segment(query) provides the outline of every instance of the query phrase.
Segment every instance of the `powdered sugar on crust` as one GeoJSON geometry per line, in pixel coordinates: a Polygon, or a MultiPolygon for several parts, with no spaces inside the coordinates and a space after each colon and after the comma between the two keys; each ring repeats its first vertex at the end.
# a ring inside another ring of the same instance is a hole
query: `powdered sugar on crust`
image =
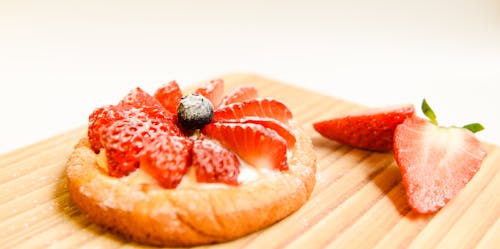
{"type": "MultiPolygon", "coordinates": [[[[259,171],[251,166],[242,165],[241,184],[237,186],[208,183],[204,184],[194,183],[195,188],[189,187],[184,181],[175,189],[165,189],[157,185],[151,177],[140,169],[120,178],[112,177],[97,163],[97,157],[90,147],[87,139],[83,139],[76,147],[67,163],[68,190],[75,203],[94,222],[139,242],[154,245],[197,245],[231,240],[270,225],[285,217],[302,206],[312,192],[315,181],[316,161],[311,142],[304,132],[294,126],[297,136],[297,143],[288,153],[289,169],[284,171],[270,170],[259,171]]],[[[188,173],[185,178],[188,179],[192,173],[188,173]]]]}

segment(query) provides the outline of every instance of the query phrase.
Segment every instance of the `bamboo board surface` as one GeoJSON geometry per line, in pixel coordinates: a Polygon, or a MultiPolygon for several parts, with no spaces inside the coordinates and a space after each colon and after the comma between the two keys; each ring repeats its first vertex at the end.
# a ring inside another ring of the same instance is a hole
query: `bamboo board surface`
{"type": "MultiPolygon", "coordinates": [[[[240,84],[252,84],[258,88],[261,96],[272,96],[286,103],[311,137],[318,159],[317,183],[309,201],[295,213],[268,228],[233,241],[199,248],[417,248],[500,248],[500,197],[498,193],[500,186],[500,147],[484,143],[488,153],[480,170],[468,185],[451,202],[435,215],[419,215],[412,211],[406,203],[404,190],[400,182],[401,176],[391,153],[375,153],[356,149],[324,139],[311,128],[313,122],[349,112],[364,107],[349,102],[295,87],[255,75],[235,73],[223,76],[227,89],[240,84]]],[[[134,248],[143,246],[125,241],[90,223],[71,201],[67,192],[64,174],[66,159],[79,139],[86,134],[86,127],[81,127],[18,150],[0,156],[0,248],[134,248]]]]}

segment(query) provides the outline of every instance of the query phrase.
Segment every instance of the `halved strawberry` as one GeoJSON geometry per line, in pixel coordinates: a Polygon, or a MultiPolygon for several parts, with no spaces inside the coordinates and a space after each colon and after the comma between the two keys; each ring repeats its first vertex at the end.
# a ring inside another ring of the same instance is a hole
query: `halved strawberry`
{"type": "Polygon", "coordinates": [[[287,158],[287,152],[286,141],[274,131],[261,125],[249,123],[244,124],[234,123],[211,123],[203,128],[202,133],[209,137],[219,141],[225,147],[234,152],[247,162],[256,167],[262,167],[274,169],[284,170],[288,169],[287,158]]]}
{"type": "Polygon", "coordinates": [[[233,153],[216,143],[208,139],[201,138],[194,142],[193,153],[193,166],[196,167],[196,177],[198,182],[206,182],[210,183],[217,182],[233,185],[238,185],[239,165],[239,161],[233,153]]]}
{"type": "Polygon", "coordinates": [[[154,98],[157,99],[166,110],[173,114],[177,114],[177,108],[182,97],[182,92],[179,86],[176,81],[172,81],[163,85],[155,91],[154,98]]]}
{"type": "Polygon", "coordinates": [[[136,108],[151,107],[155,107],[161,109],[163,109],[161,103],[152,96],[140,88],[138,87],[137,87],[133,89],[120,101],[118,105],[121,106],[131,106],[136,108]]]}
{"type": "Polygon", "coordinates": [[[122,107],[125,113],[125,118],[136,118],[137,114],[133,109],[138,109],[141,113],[147,115],[140,120],[150,119],[153,124],[157,125],[161,125],[162,129],[170,134],[175,135],[181,135],[179,128],[175,125],[171,125],[177,123],[177,117],[176,113],[172,113],[167,110],[157,99],[141,89],[142,88],[137,87],[129,92],[119,103],[117,106],[122,107]],[[129,116],[128,112],[131,110],[134,111],[129,116]]]}
{"type": "Polygon", "coordinates": [[[124,115],[122,111],[122,107],[108,105],[95,109],[89,116],[88,136],[91,147],[95,153],[98,153],[101,148],[103,148],[100,137],[103,129],[110,126],[114,122],[123,119],[124,115]]]}
{"type": "Polygon", "coordinates": [[[193,142],[187,138],[175,136],[167,136],[163,135],[156,138],[151,143],[147,144],[144,150],[144,154],[141,159],[140,163],[141,169],[143,169],[157,180],[160,185],[165,188],[174,188],[181,182],[182,178],[191,162],[191,157],[193,142]]]}
{"type": "Polygon", "coordinates": [[[214,113],[213,122],[222,122],[225,120],[231,120],[244,118],[251,117],[262,117],[275,119],[285,124],[288,124],[288,121],[292,118],[292,114],[286,105],[279,101],[274,99],[268,98],[261,98],[257,99],[252,99],[223,106],[217,109],[214,113]]]}
{"type": "Polygon", "coordinates": [[[252,99],[258,97],[258,90],[253,86],[242,86],[235,88],[222,99],[221,106],[230,104],[238,102],[242,102],[246,100],[252,99]]]}
{"type": "Polygon", "coordinates": [[[105,150],[108,164],[108,172],[110,176],[119,177],[126,175],[136,170],[139,166],[139,162],[145,142],[144,138],[137,135],[137,130],[141,129],[142,124],[131,122],[127,119],[123,119],[114,122],[108,127],[104,129],[104,134],[101,135],[101,141],[105,150]]]}
{"type": "Polygon", "coordinates": [[[224,83],[222,79],[215,79],[201,85],[198,89],[196,89],[194,93],[199,94],[205,97],[211,101],[212,105],[216,108],[220,105],[223,95],[224,89],[224,83]]]}
{"type": "Polygon", "coordinates": [[[88,126],[92,128],[93,140],[106,150],[106,153],[110,175],[119,177],[125,175],[127,175],[138,167],[143,148],[158,136],[163,135],[175,136],[181,134],[176,125],[170,119],[153,119],[149,117],[149,114],[144,112],[144,109],[140,109],[133,107],[125,107],[117,106],[112,108],[119,114],[116,115],[117,119],[101,120],[97,119],[88,126]]]}
{"type": "Polygon", "coordinates": [[[465,128],[455,127],[442,127],[438,126],[433,112],[424,100],[423,106],[424,112],[432,121],[426,120],[415,116],[406,120],[396,128],[394,136],[394,156],[402,174],[403,184],[406,190],[407,200],[411,207],[420,213],[429,213],[434,212],[441,208],[461,190],[471,179],[479,169],[486,152],[471,131],[475,132],[481,130],[482,126],[478,124],[469,125],[465,128]]]}
{"type": "Polygon", "coordinates": [[[398,125],[408,118],[414,115],[414,108],[412,104],[376,109],[372,109],[332,119],[315,123],[313,125],[315,130],[325,137],[358,148],[376,151],[388,151],[392,149],[394,131],[398,125]]]}
{"type": "Polygon", "coordinates": [[[154,119],[169,119],[175,121],[176,117],[175,113],[172,113],[166,110],[159,101],[149,94],[141,89],[142,88],[136,87],[138,88],[133,89],[121,100],[117,106],[121,106],[128,110],[131,106],[132,107],[140,109],[147,114],[149,118],[154,119]]]}
{"type": "Polygon", "coordinates": [[[237,119],[229,120],[223,120],[222,123],[247,123],[258,124],[273,130],[279,134],[287,143],[287,148],[291,148],[295,145],[296,139],[294,132],[288,127],[281,122],[271,118],[253,117],[248,117],[246,118],[237,119]]]}
{"type": "Polygon", "coordinates": [[[139,88],[135,88],[117,105],[113,106],[106,106],[96,109],[89,117],[88,137],[92,148],[97,154],[101,148],[105,148],[108,161],[109,174],[117,177],[129,174],[137,168],[143,147],[155,137],[162,134],[178,136],[182,134],[180,130],[175,123],[175,116],[165,111],[161,104],[150,95],[139,88]]]}

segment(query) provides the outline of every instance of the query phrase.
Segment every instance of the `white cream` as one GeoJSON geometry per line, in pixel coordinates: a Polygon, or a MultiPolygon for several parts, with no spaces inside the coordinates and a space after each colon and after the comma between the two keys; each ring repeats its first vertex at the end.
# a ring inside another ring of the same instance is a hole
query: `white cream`
{"type": "MultiPolygon", "coordinates": [[[[176,187],[180,189],[186,188],[195,189],[201,188],[205,189],[210,188],[229,188],[234,186],[222,183],[201,183],[196,180],[195,168],[191,166],[188,171],[184,176],[181,183],[176,187]]],[[[248,183],[252,181],[256,180],[265,174],[271,174],[272,170],[261,168],[263,169],[256,168],[245,163],[244,161],[240,160],[240,172],[238,176],[238,181],[239,185],[248,183]]]]}
{"type": "MultiPolygon", "coordinates": [[[[257,168],[250,165],[238,157],[240,164],[240,171],[238,177],[238,183],[241,185],[256,180],[264,175],[274,174],[278,171],[263,167],[257,168]]],[[[187,172],[183,177],[180,183],[177,187],[177,189],[198,189],[221,188],[229,188],[234,186],[222,183],[201,183],[196,181],[195,167],[190,166],[187,172]]],[[[154,187],[161,187],[153,177],[140,168],[126,176],[119,178],[124,182],[132,186],[148,185],[154,187]]],[[[97,156],[97,163],[99,168],[107,173],[108,171],[107,159],[105,155],[105,151],[103,148],[97,156]]]]}

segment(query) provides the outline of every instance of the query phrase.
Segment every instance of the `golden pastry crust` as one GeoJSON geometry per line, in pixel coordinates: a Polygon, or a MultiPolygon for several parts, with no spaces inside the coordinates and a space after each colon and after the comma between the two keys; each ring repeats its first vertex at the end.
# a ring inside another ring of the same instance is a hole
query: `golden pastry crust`
{"type": "Polygon", "coordinates": [[[164,189],[143,183],[139,184],[119,178],[111,177],[97,164],[97,156],[90,148],[88,139],[84,138],[76,146],[68,161],[66,170],[69,192],[74,202],[94,222],[126,238],[145,244],[161,246],[185,246],[205,244],[231,240],[266,227],[284,218],[299,208],[306,202],[314,187],[315,182],[316,160],[311,141],[302,129],[294,127],[296,133],[297,141],[289,157],[289,170],[275,174],[266,174],[259,178],[235,187],[231,186],[220,188],[188,188],[164,189]]]}

